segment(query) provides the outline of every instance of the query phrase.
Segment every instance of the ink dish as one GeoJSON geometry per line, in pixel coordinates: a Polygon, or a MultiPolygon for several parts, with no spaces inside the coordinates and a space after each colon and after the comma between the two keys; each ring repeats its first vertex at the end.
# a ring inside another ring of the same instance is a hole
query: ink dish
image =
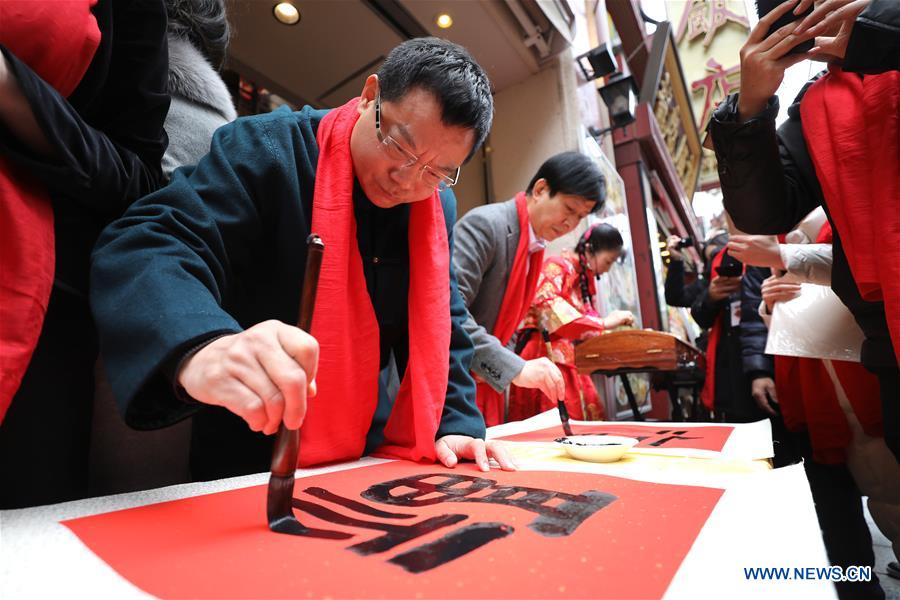
{"type": "Polygon", "coordinates": [[[597,435],[574,435],[559,438],[555,440],[566,452],[569,456],[577,460],[592,462],[614,462],[619,460],[634,446],[640,441],[634,438],[619,436],[597,435]]]}

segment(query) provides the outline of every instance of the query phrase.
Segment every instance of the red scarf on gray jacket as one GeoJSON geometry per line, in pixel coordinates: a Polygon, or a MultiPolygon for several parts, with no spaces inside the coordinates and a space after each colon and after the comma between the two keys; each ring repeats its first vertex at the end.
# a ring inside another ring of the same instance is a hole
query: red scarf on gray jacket
{"type": "MultiPolygon", "coordinates": [[[[504,347],[508,344],[518,325],[525,316],[533,300],[543,260],[543,250],[529,254],[529,230],[530,224],[527,209],[526,193],[519,192],[515,198],[520,234],[513,263],[499,312],[492,333],[504,347]]],[[[488,427],[504,422],[504,395],[496,391],[487,383],[479,381],[477,385],[477,404],[488,427]]]]}

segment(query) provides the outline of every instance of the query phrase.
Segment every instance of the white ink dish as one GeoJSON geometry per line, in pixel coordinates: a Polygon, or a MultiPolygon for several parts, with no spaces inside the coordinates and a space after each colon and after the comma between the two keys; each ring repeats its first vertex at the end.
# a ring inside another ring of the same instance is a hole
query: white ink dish
{"type": "Polygon", "coordinates": [[[619,460],[634,446],[640,441],[630,437],[602,435],[574,435],[559,438],[555,440],[566,452],[571,457],[578,460],[593,462],[614,462],[619,460]]]}

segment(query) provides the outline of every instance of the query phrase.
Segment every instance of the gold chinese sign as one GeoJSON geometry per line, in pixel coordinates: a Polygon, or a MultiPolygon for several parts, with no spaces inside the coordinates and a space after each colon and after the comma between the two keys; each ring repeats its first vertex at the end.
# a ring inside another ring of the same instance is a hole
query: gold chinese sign
{"type": "Polygon", "coordinates": [[[666,47],[653,107],[654,115],[667,150],[673,161],[678,179],[688,201],[692,198],[697,184],[702,149],[692,113],[691,102],[675,50],[670,42],[666,47]]]}
{"type": "MultiPolygon", "coordinates": [[[[739,53],[749,34],[750,28],[743,0],[666,0],[669,19],[676,26],[675,39],[682,68],[691,90],[693,110],[701,137],[705,136],[705,131],[713,109],[729,94],[738,91],[740,86],[740,62],[739,53]]],[[[714,153],[704,149],[699,180],[701,188],[716,186],[718,179],[714,153]]]]}

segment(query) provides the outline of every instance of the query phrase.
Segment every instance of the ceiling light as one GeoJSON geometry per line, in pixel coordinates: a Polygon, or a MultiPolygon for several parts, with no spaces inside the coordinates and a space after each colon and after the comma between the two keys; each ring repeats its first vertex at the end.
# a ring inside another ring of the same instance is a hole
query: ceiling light
{"type": "Polygon", "coordinates": [[[445,13],[441,13],[436,16],[435,21],[436,24],[439,28],[444,29],[450,28],[453,24],[453,19],[449,14],[445,13]]]}
{"type": "Polygon", "coordinates": [[[274,6],[273,12],[276,19],[280,22],[287,25],[292,25],[297,24],[300,20],[300,14],[297,8],[289,2],[280,2],[274,6]]]}

